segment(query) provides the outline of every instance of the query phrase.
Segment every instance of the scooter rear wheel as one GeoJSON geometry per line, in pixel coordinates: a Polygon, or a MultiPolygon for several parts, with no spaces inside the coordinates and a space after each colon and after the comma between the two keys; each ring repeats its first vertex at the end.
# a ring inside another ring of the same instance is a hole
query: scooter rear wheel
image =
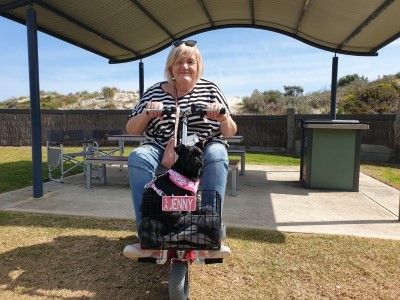
{"type": "Polygon", "coordinates": [[[169,300],[184,300],[188,299],[189,293],[189,271],[188,264],[184,262],[176,262],[171,265],[171,269],[169,277],[169,286],[168,284],[169,292],[169,300]]]}

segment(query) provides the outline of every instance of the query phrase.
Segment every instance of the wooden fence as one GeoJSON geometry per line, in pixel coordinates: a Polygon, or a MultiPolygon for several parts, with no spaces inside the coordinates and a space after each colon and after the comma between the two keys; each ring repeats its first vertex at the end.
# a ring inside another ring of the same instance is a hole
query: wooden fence
{"type": "MultiPolygon", "coordinates": [[[[300,125],[302,120],[317,119],[329,119],[329,115],[298,115],[289,110],[287,115],[241,115],[233,116],[238,126],[238,135],[243,135],[245,139],[242,145],[251,150],[293,153],[293,143],[301,141],[301,130],[300,125]]],[[[58,130],[93,129],[115,129],[124,128],[131,110],[41,110],[42,145],[46,144],[46,129],[58,130]]],[[[30,110],[16,109],[0,109],[0,146],[31,146],[31,131],[30,110]]],[[[393,146],[394,133],[393,124],[395,119],[394,115],[337,115],[337,119],[358,120],[362,123],[369,124],[369,130],[362,131],[362,144],[382,145],[389,148],[393,146]]]]}

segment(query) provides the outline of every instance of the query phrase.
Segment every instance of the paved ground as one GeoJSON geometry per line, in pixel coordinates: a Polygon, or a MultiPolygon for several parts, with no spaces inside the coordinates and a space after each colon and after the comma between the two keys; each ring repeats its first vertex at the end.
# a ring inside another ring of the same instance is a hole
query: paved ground
{"type": "MultiPolygon", "coordinates": [[[[293,232],[339,234],[400,240],[399,204],[400,200],[399,191],[379,182],[364,174],[360,174],[360,192],[330,191],[304,189],[299,182],[299,167],[279,167],[247,165],[246,174],[238,177],[238,197],[230,197],[230,177],[229,179],[223,214],[224,223],[228,226],[278,230],[284,232],[293,232]]],[[[0,210],[84,216],[120,218],[134,218],[133,210],[126,168],[121,171],[117,167],[108,169],[108,184],[103,185],[95,181],[93,189],[87,189],[84,175],[78,175],[66,178],[65,183],[51,182],[44,184],[44,197],[38,199],[32,198],[32,188],[30,187],[0,195],[0,210]]]]}

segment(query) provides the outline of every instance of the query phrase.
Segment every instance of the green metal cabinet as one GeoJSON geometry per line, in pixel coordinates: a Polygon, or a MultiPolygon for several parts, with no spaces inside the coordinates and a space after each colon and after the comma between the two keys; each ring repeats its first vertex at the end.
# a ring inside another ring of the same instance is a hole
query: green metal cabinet
{"type": "Polygon", "coordinates": [[[302,122],[302,134],[301,157],[300,180],[305,188],[358,191],[359,187],[360,153],[361,143],[361,131],[369,128],[367,124],[361,124],[355,120],[310,120],[302,122]]]}

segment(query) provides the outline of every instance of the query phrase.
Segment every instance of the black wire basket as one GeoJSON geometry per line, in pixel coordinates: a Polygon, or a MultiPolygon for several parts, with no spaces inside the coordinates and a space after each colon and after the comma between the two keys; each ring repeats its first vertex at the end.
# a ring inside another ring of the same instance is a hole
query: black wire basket
{"type": "Polygon", "coordinates": [[[170,249],[215,250],[220,248],[222,236],[221,205],[221,195],[216,191],[198,191],[198,195],[193,197],[181,196],[168,196],[171,198],[163,198],[159,196],[150,196],[143,200],[142,207],[143,216],[139,228],[139,234],[142,249],[161,249],[166,250],[170,249]]]}

